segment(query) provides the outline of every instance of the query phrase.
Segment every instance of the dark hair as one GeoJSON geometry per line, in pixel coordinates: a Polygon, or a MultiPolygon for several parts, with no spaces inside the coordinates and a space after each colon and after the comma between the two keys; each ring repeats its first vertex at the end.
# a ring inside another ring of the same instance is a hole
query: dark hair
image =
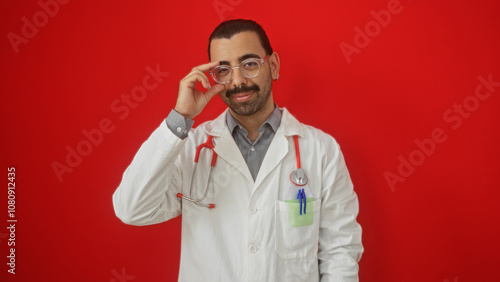
{"type": "Polygon", "coordinates": [[[211,60],[210,49],[212,40],[217,39],[223,38],[230,39],[234,35],[246,31],[252,31],[257,33],[261,43],[266,52],[266,55],[271,55],[273,52],[273,50],[266,34],[262,27],[259,24],[252,20],[240,19],[231,19],[223,22],[216,27],[212,33],[209,38],[208,51],[209,60],[211,60]]]}

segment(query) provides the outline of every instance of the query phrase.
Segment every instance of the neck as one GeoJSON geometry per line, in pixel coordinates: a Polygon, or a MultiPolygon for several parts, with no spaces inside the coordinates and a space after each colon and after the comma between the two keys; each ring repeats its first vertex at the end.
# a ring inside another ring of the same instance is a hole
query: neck
{"type": "Polygon", "coordinates": [[[258,130],[266,120],[267,120],[274,110],[274,102],[271,95],[265,105],[260,110],[255,113],[251,115],[245,116],[239,115],[234,112],[230,109],[230,111],[234,118],[246,129],[248,133],[248,137],[251,141],[255,141],[259,134],[258,130]]]}

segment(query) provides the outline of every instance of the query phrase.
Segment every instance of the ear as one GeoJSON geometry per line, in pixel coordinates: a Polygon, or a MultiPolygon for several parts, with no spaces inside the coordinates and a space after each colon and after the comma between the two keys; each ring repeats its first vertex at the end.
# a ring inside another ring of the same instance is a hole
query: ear
{"type": "Polygon", "coordinates": [[[280,60],[277,52],[272,52],[274,53],[270,56],[269,61],[271,69],[272,79],[276,81],[277,80],[279,76],[280,64],[280,60]]]}

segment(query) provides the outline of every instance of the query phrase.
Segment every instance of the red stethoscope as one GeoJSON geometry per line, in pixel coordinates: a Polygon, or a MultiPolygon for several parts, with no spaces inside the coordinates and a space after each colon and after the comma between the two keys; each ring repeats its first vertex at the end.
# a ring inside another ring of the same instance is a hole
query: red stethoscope
{"type": "MultiPolygon", "coordinates": [[[[195,163],[192,176],[190,187],[190,197],[185,196],[181,193],[177,193],[177,197],[186,200],[195,204],[199,206],[206,207],[211,209],[215,207],[215,204],[211,203],[207,204],[201,203],[206,199],[209,189],[209,184],[211,180],[212,171],[216,163],[217,155],[214,149],[212,142],[213,136],[209,135],[206,142],[199,145],[196,151],[194,161],[195,163]],[[200,152],[204,148],[209,148],[212,152],[212,159],[211,166],[207,183],[204,194],[201,198],[197,199],[193,198],[193,184],[199,159],[200,152]]],[[[304,171],[301,167],[300,157],[300,153],[298,141],[298,135],[293,135],[294,140],[296,155],[297,166],[297,170],[293,171],[290,176],[292,183],[298,186],[303,186],[307,184],[308,180],[307,176],[304,171]]]]}

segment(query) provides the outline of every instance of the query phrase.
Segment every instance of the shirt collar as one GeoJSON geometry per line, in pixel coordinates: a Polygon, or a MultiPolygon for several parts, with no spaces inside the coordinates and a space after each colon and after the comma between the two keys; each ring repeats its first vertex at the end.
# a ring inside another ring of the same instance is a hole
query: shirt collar
{"type": "MultiPolygon", "coordinates": [[[[275,105],[275,107],[273,111],[266,121],[263,123],[259,129],[259,133],[265,124],[269,124],[274,132],[277,130],[280,124],[282,116],[282,112],[275,102],[274,107],[275,105]]],[[[230,132],[233,133],[236,127],[241,125],[232,115],[229,110],[228,112],[227,110],[226,121],[226,122],[230,132]]]]}

